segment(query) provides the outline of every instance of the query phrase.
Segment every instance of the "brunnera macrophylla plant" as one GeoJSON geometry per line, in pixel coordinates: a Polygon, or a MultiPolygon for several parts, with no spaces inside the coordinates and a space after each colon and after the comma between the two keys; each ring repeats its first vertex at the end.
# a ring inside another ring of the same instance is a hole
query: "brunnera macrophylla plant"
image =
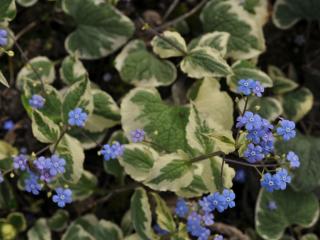
{"type": "MultiPolygon", "coordinates": [[[[54,233],[58,232],[61,239],[144,239],[181,239],[219,240],[229,236],[215,228],[218,216],[234,210],[237,205],[237,197],[233,189],[233,179],[241,182],[245,181],[244,168],[252,168],[258,173],[256,180],[261,188],[256,204],[255,225],[257,233],[264,239],[280,239],[287,228],[295,224],[308,229],[318,220],[319,208],[317,197],[310,191],[319,186],[318,176],[319,172],[309,168],[313,156],[317,156],[317,145],[320,141],[303,135],[296,130],[296,123],[312,109],[313,97],[311,91],[288,78],[282,70],[270,65],[267,72],[260,70],[256,64],[260,54],[266,50],[263,27],[268,20],[268,2],[263,0],[251,1],[218,0],[202,1],[194,8],[199,10],[199,18],[204,30],[203,34],[188,40],[175,28],[159,31],[139,17],[142,27],[136,27],[133,20],[117,9],[111,1],[85,0],[74,1],[68,0],[57,1],[56,6],[60,12],[74,20],[74,31],[69,33],[64,43],[67,54],[62,61],[57,62],[42,55],[28,60],[9,24],[16,15],[16,4],[14,0],[3,0],[0,10],[0,44],[2,57],[12,58],[17,50],[25,64],[19,71],[14,82],[9,83],[0,71],[0,81],[6,86],[20,90],[22,104],[30,120],[33,137],[45,146],[35,151],[27,149],[18,149],[4,141],[0,142],[0,171],[1,191],[0,207],[12,212],[0,220],[0,234],[3,239],[13,239],[26,233],[27,239],[53,239],[54,233]],[[132,89],[119,99],[115,99],[105,91],[91,78],[82,60],[95,60],[105,57],[114,58],[114,66],[122,81],[132,85],[132,89]],[[19,213],[12,182],[31,199],[50,199],[57,210],[49,219],[42,215],[29,225],[24,214],[19,213]],[[127,211],[121,223],[100,218],[90,212],[96,205],[106,202],[116,194],[133,191],[127,211]],[[181,74],[186,81],[195,81],[184,94],[186,102],[175,104],[163,98],[157,87],[167,87],[173,85],[181,74]],[[116,186],[99,186],[99,175],[86,169],[86,150],[94,150],[106,173],[116,179],[116,186]],[[93,197],[95,201],[87,204],[86,209],[75,217],[71,216],[68,210],[93,197]],[[141,39],[134,38],[134,31],[149,31],[154,35],[149,45],[141,39]],[[175,206],[168,205],[165,192],[175,195],[175,206]],[[302,143],[309,146],[309,151],[296,147],[302,143]],[[55,84],[59,78],[62,84],[55,84]],[[301,190],[309,191],[302,194],[301,190]]],[[[287,28],[303,17],[300,13],[289,15],[281,12],[299,6],[293,2],[278,0],[273,18],[278,27],[287,28]]],[[[2,128],[9,133],[15,131],[18,123],[6,118],[2,128]]],[[[16,2],[25,7],[33,6],[37,1],[20,1],[16,2]]]]}

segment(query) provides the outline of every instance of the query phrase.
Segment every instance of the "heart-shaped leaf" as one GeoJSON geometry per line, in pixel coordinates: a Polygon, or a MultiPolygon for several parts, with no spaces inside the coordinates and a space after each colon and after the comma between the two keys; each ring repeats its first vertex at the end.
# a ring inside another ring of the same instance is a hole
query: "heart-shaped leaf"
{"type": "Polygon", "coordinates": [[[65,83],[69,85],[82,80],[87,77],[88,74],[85,68],[80,60],[75,56],[67,56],[63,61],[60,70],[60,74],[61,80],[65,83]]]}
{"type": "Polygon", "coordinates": [[[238,1],[230,0],[211,0],[206,4],[201,13],[201,19],[205,32],[221,31],[230,33],[230,38],[228,44],[228,54],[226,55],[236,59],[247,59],[255,57],[265,50],[264,38],[261,25],[242,7],[238,1]]]}
{"type": "Polygon", "coordinates": [[[69,35],[65,41],[65,47],[70,54],[79,54],[79,57],[83,59],[98,59],[107,56],[115,51],[123,45],[132,35],[134,31],[134,26],[130,19],[114,8],[111,4],[105,3],[99,0],[78,0],[76,5],[73,0],[62,0],[62,7],[64,12],[72,16],[77,24],[77,27],[75,31],[69,35]]]}
{"type": "Polygon", "coordinates": [[[1,1],[0,10],[0,22],[10,21],[14,19],[16,15],[16,9],[15,0],[3,0],[1,1]]]}
{"type": "Polygon", "coordinates": [[[175,80],[177,75],[175,66],[169,61],[165,60],[161,60],[147,50],[143,41],[139,40],[134,40],[129,43],[126,46],[116,58],[115,61],[115,67],[119,72],[122,80],[133,85],[138,86],[152,87],[161,86],[166,86],[171,84],[175,80]]]}
{"type": "Polygon", "coordinates": [[[310,227],[318,221],[319,213],[319,204],[316,196],[312,193],[307,193],[295,192],[290,189],[283,191],[275,191],[271,193],[263,190],[261,190],[256,203],[255,223],[258,234],[265,239],[280,239],[282,236],[286,228],[292,225],[298,225],[304,227],[310,227]],[[273,210],[269,209],[269,204],[272,200],[276,205],[276,209],[273,210]]]}
{"type": "Polygon", "coordinates": [[[291,27],[301,19],[313,20],[320,19],[318,10],[320,9],[320,1],[308,0],[302,0],[304,1],[296,0],[277,0],[274,6],[273,16],[272,14],[274,24],[279,28],[283,29],[287,29],[291,27]]]}

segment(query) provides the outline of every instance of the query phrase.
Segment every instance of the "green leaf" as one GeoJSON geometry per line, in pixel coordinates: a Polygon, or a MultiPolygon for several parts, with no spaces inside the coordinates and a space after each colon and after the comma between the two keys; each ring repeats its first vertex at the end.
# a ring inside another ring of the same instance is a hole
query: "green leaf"
{"type": "Polygon", "coordinates": [[[157,216],[157,223],[160,227],[162,229],[167,231],[171,233],[175,231],[176,229],[176,225],[172,215],[172,213],[170,209],[167,205],[165,201],[156,193],[152,193],[152,195],[156,203],[156,209],[155,209],[157,216]]]}
{"type": "Polygon", "coordinates": [[[210,0],[203,9],[200,16],[205,32],[221,31],[230,33],[230,39],[228,43],[228,51],[227,56],[236,59],[249,59],[257,56],[266,49],[261,25],[237,2],[239,1],[229,0],[210,0]]]}
{"type": "Polygon", "coordinates": [[[99,0],[78,0],[76,5],[73,0],[62,0],[62,7],[64,12],[72,16],[77,24],[76,30],[69,35],[65,41],[66,50],[71,54],[77,53],[81,59],[98,59],[109,55],[122,46],[133,34],[134,30],[134,26],[130,19],[110,5],[99,0]]]}
{"type": "Polygon", "coordinates": [[[54,81],[55,77],[55,73],[54,66],[53,62],[46,57],[42,56],[40,56],[32,59],[20,70],[17,76],[16,85],[16,86],[19,90],[23,90],[24,82],[26,79],[30,79],[35,81],[40,82],[40,78],[44,83],[50,84],[54,81]]]}
{"type": "Polygon", "coordinates": [[[128,174],[137,181],[142,181],[146,179],[149,175],[151,170],[154,165],[154,161],[159,157],[158,153],[150,147],[147,146],[140,143],[134,143],[136,144],[131,144],[125,145],[124,152],[121,158],[119,158],[119,162],[123,167],[126,173],[128,174]]]}
{"type": "Polygon", "coordinates": [[[308,136],[305,136],[301,134],[297,134],[297,136],[293,139],[288,142],[280,142],[276,145],[278,154],[286,153],[290,151],[294,151],[300,158],[301,166],[294,171],[294,177],[292,183],[292,187],[298,191],[311,191],[320,185],[320,161],[319,157],[320,151],[320,138],[308,136]]]}
{"type": "Polygon", "coordinates": [[[70,184],[70,190],[71,188],[73,194],[72,195],[74,201],[79,200],[77,201],[81,201],[87,198],[96,190],[97,184],[97,180],[96,176],[91,173],[91,172],[84,170],[82,173],[81,177],[78,182],[74,184],[70,184]]]}
{"type": "Polygon", "coordinates": [[[95,238],[90,234],[86,231],[85,232],[84,228],[79,225],[71,225],[67,230],[62,237],[62,240],[95,240],[95,238]]]}
{"type": "Polygon", "coordinates": [[[301,240],[317,240],[320,238],[316,237],[318,236],[312,233],[310,233],[303,235],[301,238],[301,240]]]}
{"type": "MultiPolygon", "coordinates": [[[[256,112],[262,117],[267,119],[271,122],[275,120],[283,113],[283,109],[281,103],[276,98],[270,97],[250,97],[248,103],[248,109],[254,112],[256,112]]],[[[241,109],[243,109],[242,106],[241,109]]]]}
{"type": "Polygon", "coordinates": [[[133,231],[133,226],[132,221],[130,208],[123,216],[121,222],[121,228],[124,234],[124,236],[126,236],[132,233],[133,231]]]}
{"type": "Polygon", "coordinates": [[[35,94],[42,95],[45,99],[45,104],[43,108],[37,110],[40,112],[45,116],[49,118],[55,122],[56,124],[60,124],[62,120],[61,110],[62,106],[62,98],[60,92],[58,91],[53,87],[51,85],[45,84],[44,89],[45,87],[45,96],[42,92],[41,82],[37,82],[30,79],[25,79],[23,88],[24,96],[21,98],[27,102],[23,104],[27,112],[31,117],[32,113],[32,109],[33,110],[29,103],[29,99],[35,94]]]}
{"type": "Polygon", "coordinates": [[[60,135],[60,127],[49,118],[39,111],[35,109],[34,109],[32,113],[31,120],[32,118],[32,130],[34,137],[36,137],[40,142],[47,143],[53,143],[57,141],[60,135]]]}
{"type": "Polygon", "coordinates": [[[49,227],[48,227],[46,219],[42,218],[41,218],[39,219],[38,219],[32,228],[29,229],[27,234],[28,238],[28,240],[51,240],[51,233],[49,227]]]}
{"type": "Polygon", "coordinates": [[[218,50],[222,57],[226,56],[227,51],[227,47],[230,36],[230,34],[226,32],[222,32],[216,31],[214,32],[205,34],[200,37],[193,39],[188,45],[188,49],[191,50],[197,47],[210,47],[215,49],[218,50]]]}
{"type": "Polygon", "coordinates": [[[155,162],[153,167],[150,172],[150,173],[144,183],[146,185],[153,189],[161,191],[174,191],[172,192],[178,191],[182,188],[188,186],[191,182],[193,178],[192,166],[190,162],[189,163],[186,154],[180,153],[173,153],[164,155],[159,157],[155,162]]]}
{"type": "Polygon", "coordinates": [[[157,36],[156,36],[152,39],[151,44],[153,48],[154,53],[155,53],[162,58],[166,58],[183,56],[185,54],[182,52],[187,52],[187,47],[184,39],[178,32],[166,31],[162,33],[161,37],[157,36]]]}
{"type": "MultiPolygon", "coordinates": [[[[123,235],[121,229],[115,224],[111,222],[103,220],[98,221],[98,219],[93,215],[87,215],[77,219],[69,228],[72,228],[78,226],[82,228],[87,234],[86,237],[89,236],[96,240],[104,240],[108,239],[113,240],[121,240],[123,239],[123,235]]],[[[69,240],[69,238],[65,238],[65,240],[69,240]]],[[[79,238],[74,238],[77,239],[79,238]]],[[[88,238],[83,238],[86,239],[88,238]]]]}
{"type": "Polygon", "coordinates": [[[24,7],[30,7],[34,5],[39,1],[37,0],[16,0],[16,2],[20,5],[24,7]]]}
{"type": "Polygon", "coordinates": [[[75,56],[69,56],[65,57],[60,68],[60,76],[62,81],[68,85],[70,85],[74,83],[85,79],[88,75],[88,74],[85,68],[80,60],[75,56]]]}
{"type": "Polygon", "coordinates": [[[14,226],[17,231],[20,232],[25,231],[27,227],[27,223],[25,218],[23,214],[24,213],[16,212],[12,212],[14,213],[10,213],[7,218],[7,222],[14,226]]]}
{"type": "Polygon", "coordinates": [[[209,47],[199,47],[195,48],[189,52],[186,57],[182,60],[181,65],[181,70],[186,73],[189,77],[193,78],[216,77],[220,77],[227,76],[232,74],[232,70],[228,64],[223,58],[221,54],[216,49],[209,47]]]}
{"type": "Polygon", "coordinates": [[[91,92],[93,99],[93,104],[94,106],[92,114],[89,117],[86,123],[85,129],[91,132],[102,132],[108,128],[110,128],[116,125],[120,122],[121,117],[120,114],[120,110],[118,106],[111,96],[105,92],[101,90],[97,89],[93,89],[91,92]]]}
{"type": "Polygon", "coordinates": [[[282,103],[284,111],[283,115],[287,118],[296,122],[297,122],[303,118],[312,108],[313,104],[313,100],[314,98],[312,92],[307,88],[302,87],[304,88],[301,88],[283,95],[281,95],[280,100],[282,103]]]}
{"type": "Polygon", "coordinates": [[[16,8],[15,1],[13,0],[3,0],[1,1],[0,10],[0,22],[10,21],[14,19],[16,15],[16,8]]]}
{"type": "Polygon", "coordinates": [[[255,223],[258,234],[265,239],[280,239],[282,236],[286,228],[292,225],[298,225],[307,228],[315,224],[319,216],[319,204],[317,198],[313,193],[303,194],[300,192],[295,192],[289,188],[284,191],[275,191],[271,193],[261,190],[257,200],[255,214],[255,223]],[[268,207],[269,201],[276,201],[277,209],[271,211],[268,207]]]}
{"type": "Polygon", "coordinates": [[[49,226],[51,230],[59,232],[65,229],[67,226],[69,218],[69,213],[65,210],[60,209],[56,211],[53,216],[51,216],[48,220],[48,226],[49,226]]]}
{"type": "Polygon", "coordinates": [[[124,98],[121,105],[121,117],[122,127],[128,137],[129,137],[131,131],[139,128],[145,130],[146,134],[160,149],[169,152],[175,152],[178,148],[186,152],[193,152],[187,142],[185,129],[188,122],[189,108],[182,106],[172,106],[163,102],[156,89],[137,88],[130,91],[124,98]]]}
{"type": "Polygon", "coordinates": [[[159,59],[154,55],[147,50],[145,45],[142,40],[134,40],[129,43],[126,46],[116,58],[115,61],[115,68],[119,71],[121,79],[126,82],[138,86],[150,87],[165,86],[170,85],[176,78],[177,74],[175,66],[169,61],[159,59]]]}
{"type": "Polygon", "coordinates": [[[268,67],[268,73],[270,77],[273,81],[273,85],[272,89],[271,89],[274,94],[281,94],[289,92],[297,88],[299,86],[298,85],[295,81],[288,78],[286,76],[282,70],[275,66],[271,65],[269,66],[268,67]]]}
{"type": "Polygon", "coordinates": [[[302,19],[306,19],[310,21],[320,19],[318,11],[320,8],[320,1],[308,0],[301,1],[299,0],[277,0],[275,4],[272,16],[273,22],[277,27],[283,29],[287,29],[291,27],[295,24],[302,19]]]}
{"type": "Polygon", "coordinates": [[[9,210],[16,209],[18,206],[14,193],[10,184],[6,180],[0,184],[0,209],[4,209],[9,210]]]}
{"type": "Polygon", "coordinates": [[[84,128],[71,128],[71,130],[67,132],[71,135],[71,136],[79,140],[79,141],[84,149],[85,150],[94,148],[98,145],[102,143],[107,133],[107,131],[94,133],[89,131],[84,128]]]}
{"type": "Polygon", "coordinates": [[[10,87],[8,82],[2,72],[1,70],[0,73],[0,83],[1,83],[5,86],[9,88],[10,87]]]}
{"type": "Polygon", "coordinates": [[[232,98],[228,94],[228,93],[220,90],[220,85],[217,79],[211,78],[206,78],[197,86],[197,90],[194,94],[192,100],[194,105],[199,113],[207,122],[210,127],[217,130],[223,129],[224,130],[230,130],[234,124],[233,115],[234,110],[232,98]]]}
{"type": "Polygon", "coordinates": [[[139,236],[141,240],[145,240],[154,239],[155,235],[152,229],[151,224],[151,213],[150,206],[147,195],[146,191],[142,188],[137,188],[134,193],[131,199],[131,215],[133,223],[134,228],[136,232],[139,236]]]}
{"type": "Polygon", "coordinates": [[[237,92],[238,81],[242,79],[253,79],[260,82],[265,88],[269,88],[273,86],[273,82],[271,78],[265,73],[262,71],[258,69],[250,63],[245,61],[238,61],[232,65],[232,69],[234,73],[234,75],[227,78],[227,83],[232,91],[237,92]]]}
{"type": "Polygon", "coordinates": [[[66,171],[63,175],[63,179],[68,181],[69,182],[73,182],[75,183],[79,181],[82,175],[83,171],[83,164],[85,157],[83,149],[80,142],[76,139],[66,134],[62,139],[58,145],[57,148],[57,153],[66,160],[66,165],[65,169],[66,171]]]}
{"type": "Polygon", "coordinates": [[[90,116],[93,110],[93,99],[90,84],[90,82],[87,78],[82,80],[75,83],[68,88],[64,95],[63,100],[62,112],[64,121],[66,123],[68,123],[68,113],[78,107],[82,108],[86,113],[90,116]]]}
{"type": "Polygon", "coordinates": [[[18,150],[6,142],[0,140],[0,168],[3,172],[4,171],[12,169],[12,164],[13,162],[12,157],[18,154],[18,150]]]}

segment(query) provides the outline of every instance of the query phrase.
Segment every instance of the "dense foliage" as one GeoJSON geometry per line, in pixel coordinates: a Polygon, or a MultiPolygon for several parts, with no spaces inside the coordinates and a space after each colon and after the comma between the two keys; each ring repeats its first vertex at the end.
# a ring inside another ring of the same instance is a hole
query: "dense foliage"
{"type": "Polygon", "coordinates": [[[319,44],[310,44],[314,39],[319,42],[320,2],[311,0],[204,0],[174,1],[84,0],[0,0],[0,79],[1,85],[0,195],[0,239],[8,240],[15,239],[147,240],[168,239],[172,240],[271,239],[317,239],[320,229],[318,222],[319,214],[320,145],[317,107],[319,73],[314,67],[319,57],[319,44]]]}

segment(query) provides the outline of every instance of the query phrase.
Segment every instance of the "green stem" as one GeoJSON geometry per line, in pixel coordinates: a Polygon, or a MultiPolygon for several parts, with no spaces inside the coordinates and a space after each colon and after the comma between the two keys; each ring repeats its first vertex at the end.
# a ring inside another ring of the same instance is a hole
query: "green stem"
{"type": "Polygon", "coordinates": [[[58,145],[66,133],[68,129],[68,126],[65,126],[62,132],[57,141],[54,145],[52,153],[55,153],[56,150],[58,145]]]}

